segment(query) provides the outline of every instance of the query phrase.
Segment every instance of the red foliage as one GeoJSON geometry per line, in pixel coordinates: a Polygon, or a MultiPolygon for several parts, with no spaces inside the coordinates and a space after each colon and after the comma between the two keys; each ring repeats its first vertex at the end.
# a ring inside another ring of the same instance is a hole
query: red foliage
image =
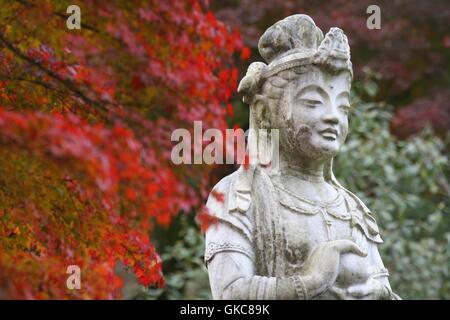
{"type": "Polygon", "coordinates": [[[211,193],[212,196],[219,202],[223,203],[224,201],[224,194],[220,192],[213,190],[211,193]]]}
{"type": "Polygon", "coordinates": [[[217,217],[213,212],[209,212],[207,208],[205,207],[197,214],[196,219],[200,226],[202,232],[206,232],[206,230],[217,223],[217,217]]]}
{"type": "Polygon", "coordinates": [[[437,133],[444,135],[448,129],[450,122],[450,104],[448,101],[449,97],[442,94],[436,94],[433,98],[429,99],[426,98],[415,101],[412,105],[399,109],[396,113],[391,122],[391,131],[397,136],[401,138],[406,138],[422,130],[426,124],[432,125],[437,133]]]}
{"type": "Polygon", "coordinates": [[[82,29],[69,31],[65,27],[64,13],[70,1],[35,1],[2,3],[0,18],[0,199],[0,298],[112,298],[120,296],[121,281],[113,271],[118,260],[132,270],[143,285],[156,284],[163,285],[161,261],[148,236],[155,225],[167,226],[181,210],[188,212],[201,206],[207,185],[207,166],[197,166],[191,170],[172,166],[170,159],[171,146],[170,134],[177,127],[191,128],[193,120],[202,120],[204,131],[209,127],[225,129],[228,100],[236,87],[237,71],[233,65],[232,56],[236,53],[244,58],[248,56],[237,33],[215,18],[205,3],[194,0],[178,1],[85,1],[82,7],[82,29]],[[66,289],[67,265],[79,265],[82,273],[82,291],[66,289]]]}

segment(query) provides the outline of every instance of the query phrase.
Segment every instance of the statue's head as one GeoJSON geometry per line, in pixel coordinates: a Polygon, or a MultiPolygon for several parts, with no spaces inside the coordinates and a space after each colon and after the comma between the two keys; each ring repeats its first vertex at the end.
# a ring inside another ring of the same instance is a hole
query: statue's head
{"type": "Polygon", "coordinates": [[[348,131],[348,121],[349,99],[352,75],[352,66],[350,60],[350,52],[346,36],[339,28],[332,28],[325,36],[309,16],[297,14],[286,18],[274,24],[261,37],[258,45],[260,53],[267,63],[257,62],[252,63],[237,89],[243,96],[243,100],[250,105],[251,111],[250,126],[254,129],[279,129],[279,139],[280,153],[294,157],[307,157],[313,160],[333,158],[344,142],[348,131]]]}

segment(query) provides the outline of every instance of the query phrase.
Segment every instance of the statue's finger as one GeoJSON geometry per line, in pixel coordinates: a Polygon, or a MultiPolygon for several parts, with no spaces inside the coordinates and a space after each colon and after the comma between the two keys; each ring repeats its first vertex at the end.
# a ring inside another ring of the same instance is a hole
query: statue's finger
{"type": "Polygon", "coordinates": [[[337,296],[337,298],[341,300],[345,300],[346,298],[346,290],[338,287],[336,286],[334,286],[329,289],[329,291],[330,291],[337,296]]]}
{"type": "Polygon", "coordinates": [[[350,286],[347,290],[347,293],[352,296],[357,297],[363,297],[368,295],[372,293],[374,289],[369,286],[365,285],[356,285],[351,287],[350,286]]]}
{"type": "Polygon", "coordinates": [[[366,252],[359,246],[354,242],[350,240],[339,240],[335,242],[335,248],[341,253],[354,253],[364,257],[367,256],[367,252],[366,252]]]}

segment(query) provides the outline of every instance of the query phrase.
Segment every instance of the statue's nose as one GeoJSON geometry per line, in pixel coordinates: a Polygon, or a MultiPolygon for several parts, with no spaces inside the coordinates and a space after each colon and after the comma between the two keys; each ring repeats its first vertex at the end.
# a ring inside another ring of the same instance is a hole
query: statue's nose
{"type": "Polygon", "coordinates": [[[339,120],[336,107],[332,105],[328,105],[324,114],[323,115],[322,120],[326,123],[336,125],[339,123],[339,120]]]}

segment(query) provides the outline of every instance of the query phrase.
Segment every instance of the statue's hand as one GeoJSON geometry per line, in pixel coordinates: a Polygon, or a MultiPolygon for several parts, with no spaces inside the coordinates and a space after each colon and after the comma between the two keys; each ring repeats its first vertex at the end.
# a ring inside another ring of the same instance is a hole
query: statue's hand
{"type": "Polygon", "coordinates": [[[352,285],[345,289],[335,286],[332,287],[328,290],[335,294],[338,299],[345,300],[378,300],[389,299],[390,295],[389,290],[383,283],[378,280],[373,278],[369,278],[365,283],[352,285]]]}
{"type": "Polygon", "coordinates": [[[378,280],[373,278],[369,278],[365,283],[353,285],[347,288],[346,292],[349,296],[353,298],[365,300],[369,300],[388,299],[390,295],[387,287],[383,283],[378,280]]]}
{"type": "Polygon", "coordinates": [[[306,261],[304,268],[304,281],[310,297],[314,297],[324,292],[333,286],[339,273],[340,261],[341,254],[352,253],[362,256],[367,256],[367,253],[362,250],[357,244],[349,240],[337,240],[333,241],[327,242],[315,248],[306,261]]]}

